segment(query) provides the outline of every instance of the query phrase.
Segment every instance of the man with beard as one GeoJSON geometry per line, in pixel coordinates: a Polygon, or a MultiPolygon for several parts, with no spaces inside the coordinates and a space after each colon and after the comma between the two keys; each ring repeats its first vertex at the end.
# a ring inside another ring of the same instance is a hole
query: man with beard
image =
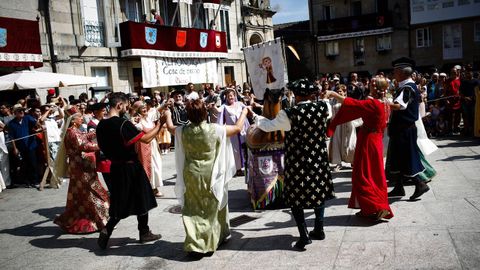
{"type": "Polygon", "coordinates": [[[116,224],[121,220],[131,215],[137,215],[140,242],[144,243],[160,239],[161,235],[153,234],[150,230],[148,224],[148,211],[156,207],[157,203],[147,176],[141,164],[135,151],[135,142],[149,143],[157,134],[162,124],[157,122],[156,126],[147,133],[141,132],[129,121],[122,117],[127,110],[128,99],[124,93],[113,93],[109,98],[110,111],[107,118],[100,121],[97,127],[97,139],[100,149],[111,162],[110,176],[112,180],[110,194],[110,208],[109,212],[110,218],[105,228],[100,231],[98,242],[99,248],[106,249],[110,237],[116,224]]]}
{"type": "Polygon", "coordinates": [[[176,90],[172,92],[171,97],[172,97],[169,101],[167,106],[171,106],[170,107],[172,113],[172,117],[173,125],[178,126],[182,126],[188,124],[189,122],[187,115],[187,113],[183,99],[184,92],[181,90],[176,90]],[[173,102],[173,106],[171,105],[173,102]]]}

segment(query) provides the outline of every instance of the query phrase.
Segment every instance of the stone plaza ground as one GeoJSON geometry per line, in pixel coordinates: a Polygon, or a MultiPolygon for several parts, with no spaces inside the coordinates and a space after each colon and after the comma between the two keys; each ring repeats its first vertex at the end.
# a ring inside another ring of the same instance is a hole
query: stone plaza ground
{"type": "MultiPolygon", "coordinates": [[[[244,179],[240,177],[234,178],[230,184],[229,203],[232,222],[232,238],[210,257],[195,261],[190,259],[182,250],[184,231],[173,190],[175,180],[174,153],[164,156],[163,171],[165,186],[162,191],[166,196],[158,200],[159,206],[150,212],[150,228],[156,233],[162,233],[162,239],[153,243],[139,244],[136,217],[129,217],[119,223],[110,240],[110,248],[104,251],[98,248],[96,242],[99,233],[87,235],[66,235],[53,222],[54,217],[63,211],[68,187],[67,183],[58,190],[48,188],[42,192],[33,189],[15,188],[0,193],[0,269],[480,269],[480,141],[456,137],[433,140],[440,148],[428,158],[439,173],[430,184],[431,190],[418,201],[412,202],[407,200],[414,190],[414,186],[406,186],[407,196],[399,200],[390,200],[395,217],[389,221],[373,222],[353,215],[357,210],[348,209],[347,204],[351,189],[351,170],[343,170],[333,174],[337,198],[328,202],[325,221],[326,240],[314,241],[304,253],[293,250],[292,245],[297,240],[298,232],[288,209],[261,211],[252,211],[244,179]]],[[[306,214],[308,224],[313,227],[313,213],[310,209],[306,214]]]]}

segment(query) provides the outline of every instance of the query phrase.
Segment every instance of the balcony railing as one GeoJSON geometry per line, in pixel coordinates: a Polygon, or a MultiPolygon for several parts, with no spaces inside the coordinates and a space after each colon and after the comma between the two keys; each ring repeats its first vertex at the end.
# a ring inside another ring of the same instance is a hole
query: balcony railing
{"type": "Polygon", "coordinates": [[[104,42],[104,27],[102,22],[85,20],[84,22],[85,40],[85,46],[90,47],[104,47],[105,43],[104,42]]]}
{"type": "Polygon", "coordinates": [[[359,16],[353,16],[334,19],[328,20],[318,21],[318,34],[319,36],[353,32],[372,30],[385,28],[392,27],[392,15],[389,13],[381,14],[377,13],[368,14],[359,16]]]}

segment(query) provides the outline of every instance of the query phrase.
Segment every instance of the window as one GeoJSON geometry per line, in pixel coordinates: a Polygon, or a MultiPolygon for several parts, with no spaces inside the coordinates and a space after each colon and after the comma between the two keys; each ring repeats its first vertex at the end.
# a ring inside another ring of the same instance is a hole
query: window
{"type": "Polygon", "coordinates": [[[220,10],[220,21],[221,31],[226,32],[227,46],[228,49],[231,49],[230,31],[229,18],[229,11],[227,10],[220,10]]]}
{"type": "Polygon", "coordinates": [[[351,3],[351,16],[358,16],[362,15],[362,10],[361,1],[355,1],[351,3]]]}
{"type": "Polygon", "coordinates": [[[365,65],[365,53],[364,38],[358,38],[354,39],[353,49],[354,59],[354,65],[358,66],[359,65],[365,65]]]}
{"type": "Polygon", "coordinates": [[[325,5],[323,7],[323,16],[324,20],[328,20],[336,18],[335,17],[334,7],[335,6],[325,5]]]}
{"type": "Polygon", "coordinates": [[[179,19],[178,13],[175,17],[175,12],[177,7],[177,3],[175,3],[170,0],[160,0],[159,3],[159,7],[160,15],[163,19],[165,23],[165,25],[169,25],[178,26],[179,24],[179,19]]]}
{"type": "Polygon", "coordinates": [[[332,56],[338,56],[339,54],[339,49],[338,42],[334,41],[330,42],[326,42],[326,49],[325,53],[327,57],[332,56]]]}
{"type": "Polygon", "coordinates": [[[457,59],[462,58],[463,53],[462,42],[462,30],[460,24],[454,24],[450,25],[443,25],[443,59],[457,59]]]}
{"type": "Polygon", "coordinates": [[[202,1],[197,0],[196,2],[195,0],[191,7],[191,13],[192,27],[195,28],[200,29],[204,29],[208,28],[208,16],[205,15],[208,14],[208,10],[206,10],[203,6],[203,5],[202,1]]]}
{"type": "Polygon", "coordinates": [[[377,36],[377,41],[376,48],[377,46],[377,51],[382,51],[391,50],[391,35],[383,35],[378,37],[377,36]]]}
{"type": "Polygon", "coordinates": [[[480,21],[478,22],[474,22],[474,41],[476,42],[480,42],[480,21]]]}
{"type": "Polygon", "coordinates": [[[429,47],[433,44],[432,43],[430,28],[421,28],[416,30],[416,40],[417,48],[425,47],[429,47]]]}
{"type": "Polygon", "coordinates": [[[449,8],[454,6],[454,1],[448,1],[443,3],[442,2],[442,7],[445,8],[449,8]]]}
{"type": "Polygon", "coordinates": [[[84,0],[82,10],[85,41],[85,46],[90,47],[104,47],[105,45],[104,21],[102,1],[92,0],[84,0]]]}
{"type": "Polygon", "coordinates": [[[144,14],[141,0],[125,0],[125,14],[128,20],[132,21],[139,22],[143,21],[143,14],[144,14]]]}
{"type": "Polygon", "coordinates": [[[472,1],[469,0],[458,0],[458,4],[459,6],[463,5],[467,5],[472,4],[470,2],[472,1]]]}

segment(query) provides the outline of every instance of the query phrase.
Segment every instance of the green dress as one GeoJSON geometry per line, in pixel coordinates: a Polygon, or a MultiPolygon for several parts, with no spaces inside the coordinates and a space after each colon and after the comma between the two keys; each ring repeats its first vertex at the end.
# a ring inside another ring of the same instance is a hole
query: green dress
{"type": "MultiPolygon", "coordinates": [[[[183,127],[181,134],[184,161],[183,168],[183,176],[184,186],[182,216],[184,226],[186,234],[184,245],[184,250],[188,252],[196,252],[201,253],[214,252],[230,233],[229,229],[228,206],[220,207],[220,202],[213,190],[212,181],[216,180],[211,176],[215,169],[214,166],[222,147],[222,140],[226,139],[224,127],[213,124],[209,124],[203,122],[199,125],[190,124],[183,127]],[[218,135],[219,131],[223,130],[223,137],[218,135]]],[[[226,189],[226,181],[219,184],[221,189],[226,189]]]]}
{"type": "Polygon", "coordinates": [[[422,152],[423,151],[419,151],[420,157],[421,162],[425,169],[424,171],[418,174],[418,176],[421,181],[428,182],[432,180],[432,179],[437,173],[436,171],[426,159],[422,152]]]}

